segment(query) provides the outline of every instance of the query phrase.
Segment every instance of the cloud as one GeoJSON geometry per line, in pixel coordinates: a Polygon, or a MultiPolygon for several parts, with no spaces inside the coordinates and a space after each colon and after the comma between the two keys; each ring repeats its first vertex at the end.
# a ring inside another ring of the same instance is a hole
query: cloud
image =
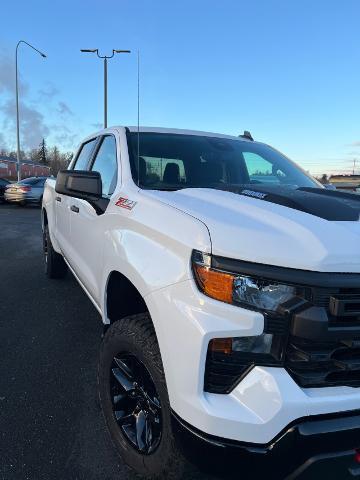
{"type": "Polygon", "coordinates": [[[72,111],[66,103],[62,101],[58,102],[58,108],[57,110],[60,115],[73,115],[73,113],[72,111]]]}
{"type": "Polygon", "coordinates": [[[65,125],[51,125],[52,130],[57,132],[55,136],[53,137],[56,144],[60,144],[63,148],[68,149],[73,149],[76,144],[79,143],[79,138],[77,133],[75,133],[69,128],[65,125]]]}
{"type": "MultiPolygon", "coordinates": [[[[0,55],[0,73],[1,71],[0,80],[0,93],[9,93],[15,96],[15,63],[9,56],[0,55]]],[[[23,96],[28,93],[28,85],[23,82],[20,72],[18,77],[19,83],[19,90],[23,96]]]]}
{"type": "Polygon", "coordinates": [[[48,83],[45,88],[39,90],[38,92],[40,101],[47,101],[52,100],[57,94],[58,96],[59,91],[55,86],[50,83],[48,83]]]}
{"type": "MultiPolygon", "coordinates": [[[[21,140],[21,149],[31,149],[38,146],[42,138],[46,138],[49,133],[49,129],[45,123],[43,114],[28,104],[21,101],[19,104],[20,126],[21,140]]],[[[16,124],[16,106],[14,100],[10,99],[0,106],[0,111],[5,115],[5,127],[10,128],[15,132],[16,124]]]]}
{"type": "MultiPolygon", "coordinates": [[[[50,143],[56,142],[60,148],[72,148],[77,141],[77,135],[72,132],[68,127],[68,118],[74,115],[68,104],[62,100],[58,100],[59,90],[50,82],[46,83],[44,87],[37,91],[36,97],[30,97],[28,84],[23,81],[19,71],[19,88],[20,94],[19,99],[20,131],[21,149],[28,150],[38,146],[42,139],[50,136],[50,143]],[[52,115],[56,112],[60,120],[59,125],[52,125],[54,122],[52,115]],[[50,112],[51,117],[45,116],[42,112],[42,108],[48,108],[50,112]]],[[[2,119],[0,142],[0,147],[7,148],[15,148],[16,128],[15,85],[15,63],[10,56],[0,54],[0,111],[2,119]]]]}
{"type": "Polygon", "coordinates": [[[3,148],[5,148],[5,138],[2,132],[0,132],[0,151],[3,148]]]}
{"type": "Polygon", "coordinates": [[[97,123],[92,123],[91,125],[95,130],[99,130],[103,129],[103,124],[99,122],[97,123]]]}
{"type": "Polygon", "coordinates": [[[348,145],[355,147],[360,147],[360,141],[355,141],[350,144],[348,145]]]}

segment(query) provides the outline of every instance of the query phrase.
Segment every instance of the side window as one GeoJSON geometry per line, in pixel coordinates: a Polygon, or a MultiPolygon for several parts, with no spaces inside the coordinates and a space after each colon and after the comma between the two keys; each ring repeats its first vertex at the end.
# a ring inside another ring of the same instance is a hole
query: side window
{"type": "Polygon", "coordinates": [[[243,155],[250,179],[251,183],[267,183],[280,184],[285,175],[282,171],[276,168],[275,165],[257,154],[252,152],[243,152],[243,155]]]}
{"type": "Polygon", "coordinates": [[[116,145],[115,136],[109,135],[104,137],[93,164],[91,170],[99,172],[101,174],[102,184],[102,190],[103,196],[109,197],[114,191],[116,186],[117,178],[117,164],[116,145]]]}
{"type": "Polygon", "coordinates": [[[73,167],[74,170],[87,170],[87,168],[89,160],[97,139],[93,139],[83,145],[78,155],[75,163],[73,167]]]}

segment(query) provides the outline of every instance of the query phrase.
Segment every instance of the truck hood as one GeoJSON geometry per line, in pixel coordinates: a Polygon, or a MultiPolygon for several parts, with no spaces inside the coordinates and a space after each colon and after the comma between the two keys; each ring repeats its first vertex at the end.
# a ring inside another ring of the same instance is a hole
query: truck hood
{"type": "Polygon", "coordinates": [[[248,188],[235,188],[231,191],[203,188],[196,188],[173,191],[143,191],[144,194],[170,205],[200,220],[207,226],[211,239],[213,254],[230,258],[259,263],[320,272],[349,272],[360,273],[360,196],[322,189],[308,188],[299,189],[261,185],[248,188]]]}

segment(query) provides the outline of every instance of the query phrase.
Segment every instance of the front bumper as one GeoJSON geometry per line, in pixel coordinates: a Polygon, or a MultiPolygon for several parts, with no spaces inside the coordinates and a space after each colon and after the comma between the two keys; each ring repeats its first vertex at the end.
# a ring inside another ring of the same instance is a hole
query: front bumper
{"type": "Polygon", "coordinates": [[[171,407],[176,414],[198,430],[220,438],[256,444],[267,444],[289,425],[301,418],[317,415],[358,410],[360,403],[360,389],[348,386],[335,386],[324,388],[301,388],[284,368],[255,366],[229,394],[217,394],[204,392],[204,375],[206,356],[209,340],[213,338],[260,335],[264,329],[264,317],[259,313],[216,301],[201,294],[191,279],[153,292],[145,297],[155,328],[162,356],[171,407]]]}
{"type": "Polygon", "coordinates": [[[190,426],[173,412],[172,427],[178,444],[187,458],[205,470],[231,478],[238,477],[294,480],[326,478],[328,480],[342,480],[360,478],[360,464],[355,460],[356,450],[360,445],[360,411],[333,416],[325,415],[300,420],[288,426],[270,443],[263,445],[232,441],[208,435],[190,426]]]}

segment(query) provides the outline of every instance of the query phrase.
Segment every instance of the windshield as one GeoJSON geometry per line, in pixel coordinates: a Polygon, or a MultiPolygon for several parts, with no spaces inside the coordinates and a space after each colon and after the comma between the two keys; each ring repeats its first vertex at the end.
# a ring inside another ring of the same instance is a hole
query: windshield
{"type": "Polygon", "coordinates": [[[137,160],[138,136],[137,132],[128,133],[128,141],[132,174],[134,180],[141,188],[161,190],[176,190],[186,188],[219,188],[223,189],[227,187],[255,185],[287,186],[295,188],[302,187],[319,187],[319,184],[286,157],[267,145],[234,139],[215,137],[166,133],[139,133],[139,163],[137,160]]]}

